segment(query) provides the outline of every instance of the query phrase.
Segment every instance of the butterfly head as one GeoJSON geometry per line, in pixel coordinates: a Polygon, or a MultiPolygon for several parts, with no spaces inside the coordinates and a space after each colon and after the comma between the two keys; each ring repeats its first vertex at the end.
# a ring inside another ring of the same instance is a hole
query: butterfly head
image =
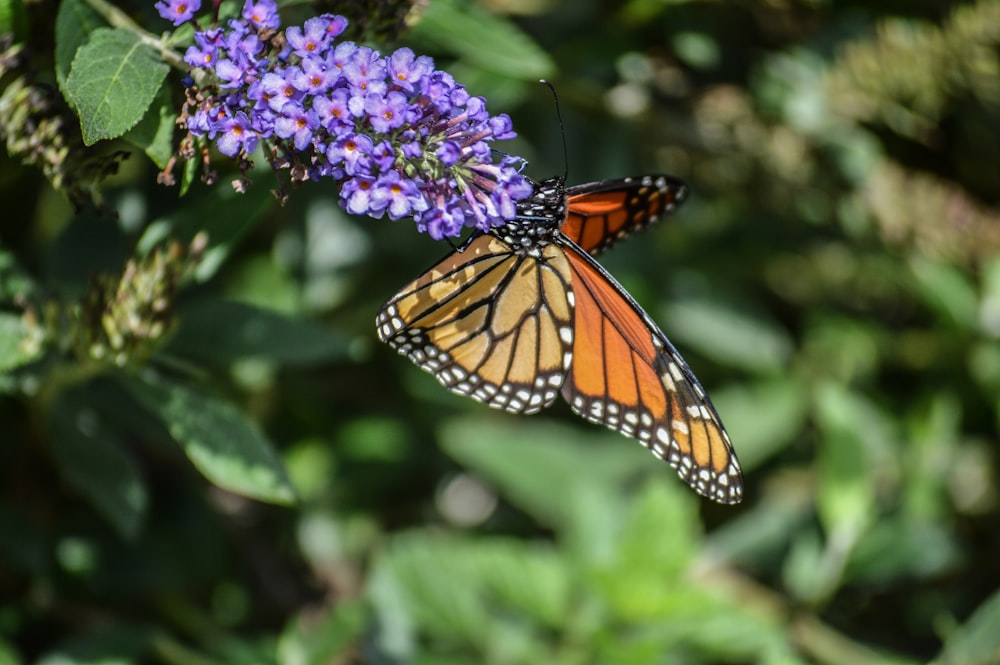
{"type": "Polygon", "coordinates": [[[567,209],[564,178],[557,176],[533,183],[533,192],[530,197],[518,202],[516,215],[514,219],[501,226],[494,228],[492,233],[515,249],[524,248],[527,252],[536,249],[550,242],[553,235],[557,233],[566,216],[567,209]]]}

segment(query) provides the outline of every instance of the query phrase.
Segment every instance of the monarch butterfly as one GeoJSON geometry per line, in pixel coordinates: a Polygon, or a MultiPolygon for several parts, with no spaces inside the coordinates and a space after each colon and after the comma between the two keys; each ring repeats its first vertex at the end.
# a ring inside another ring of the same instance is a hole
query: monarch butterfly
{"type": "Polygon", "coordinates": [[[533,195],[519,203],[516,219],[487,233],[479,232],[383,304],[376,321],[379,338],[437,378],[448,390],[514,413],[534,413],[553,402],[560,392],[577,415],[636,439],[676,469],[682,479],[700,494],[722,503],[736,503],[742,499],[742,477],[734,449],[714,407],[688,366],[652,320],[614,278],[592,258],[622,238],[656,221],[685,200],[687,186],[671,176],[659,175],[597,182],[566,188],[561,176],[533,183],[533,195]]]}

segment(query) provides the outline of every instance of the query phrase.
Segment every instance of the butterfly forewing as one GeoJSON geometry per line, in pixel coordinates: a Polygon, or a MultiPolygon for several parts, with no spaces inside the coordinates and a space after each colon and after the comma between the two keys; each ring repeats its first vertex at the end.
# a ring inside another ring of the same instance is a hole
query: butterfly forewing
{"type": "Polygon", "coordinates": [[[454,252],[403,289],[382,307],[376,320],[380,338],[434,376],[449,390],[515,413],[532,413],[551,403],[557,395],[569,365],[572,336],[572,305],[568,287],[569,267],[563,251],[553,244],[541,249],[540,258],[516,253],[500,239],[486,235],[476,237],[461,251],[454,252]]]}
{"type": "Polygon", "coordinates": [[[571,272],[575,303],[573,361],[570,373],[562,389],[563,396],[578,415],[636,439],[675,468],[683,480],[699,493],[722,503],[736,503],[742,498],[741,472],[730,441],[712,404],[684,361],[654,323],[612,277],[592,259],[571,245],[567,245],[567,256],[571,272]]]}
{"type": "Polygon", "coordinates": [[[621,239],[654,223],[684,201],[687,190],[686,185],[678,179],[663,175],[655,175],[609,180],[566,188],[567,216],[560,229],[563,234],[593,256],[599,254],[621,239]]]}

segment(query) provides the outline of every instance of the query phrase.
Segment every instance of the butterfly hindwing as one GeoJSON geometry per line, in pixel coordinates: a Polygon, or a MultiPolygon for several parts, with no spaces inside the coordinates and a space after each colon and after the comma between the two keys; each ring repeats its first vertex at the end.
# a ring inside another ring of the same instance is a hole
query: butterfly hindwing
{"type": "Polygon", "coordinates": [[[570,187],[565,190],[567,208],[566,217],[560,228],[561,233],[593,256],[599,254],[621,239],[654,223],[673,210],[685,200],[688,188],[682,181],[667,175],[653,175],[602,181],[570,187]]]}
{"type": "Polygon", "coordinates": [[[640,442],[675,468],[683,480],[699,493],[721,503],[736,503],[743,497],[741,473],[733,448],[720,420],[707,395],[684,361],[656,325],[612,277],[590,257],[572,245],[566,244],[575,302],[573,364],[561,392],[573,411],[587,420],[604,425],[640,442]]]}
{"type": "Polygon", "coordinates": [[[569,268],[563,251],[555,245],[545,246],[538,257],[515,253],[508,245],[492,235],[479,235],[420,276],[383,305],[376,320],[380,338],[439,380],[449,390],[515,413],[532,413],[551,403],[557,396],[569,365],[572,339],[572,303],[568,288],[569,268]]]}

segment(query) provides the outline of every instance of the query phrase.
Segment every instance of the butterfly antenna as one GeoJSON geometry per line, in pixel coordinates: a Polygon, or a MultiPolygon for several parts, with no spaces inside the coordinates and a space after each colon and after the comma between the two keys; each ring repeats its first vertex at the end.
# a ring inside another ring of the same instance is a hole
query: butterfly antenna
{"type": "Polygon", "coordinates": [[[562,144],[564,155],[564,172],[563,181],[565,182],[568,177],[568,151],[562,114],[558,96],[554,84],[542,78],[539,82],[549,88],[553,96],[562,140],[562,144]]]}

